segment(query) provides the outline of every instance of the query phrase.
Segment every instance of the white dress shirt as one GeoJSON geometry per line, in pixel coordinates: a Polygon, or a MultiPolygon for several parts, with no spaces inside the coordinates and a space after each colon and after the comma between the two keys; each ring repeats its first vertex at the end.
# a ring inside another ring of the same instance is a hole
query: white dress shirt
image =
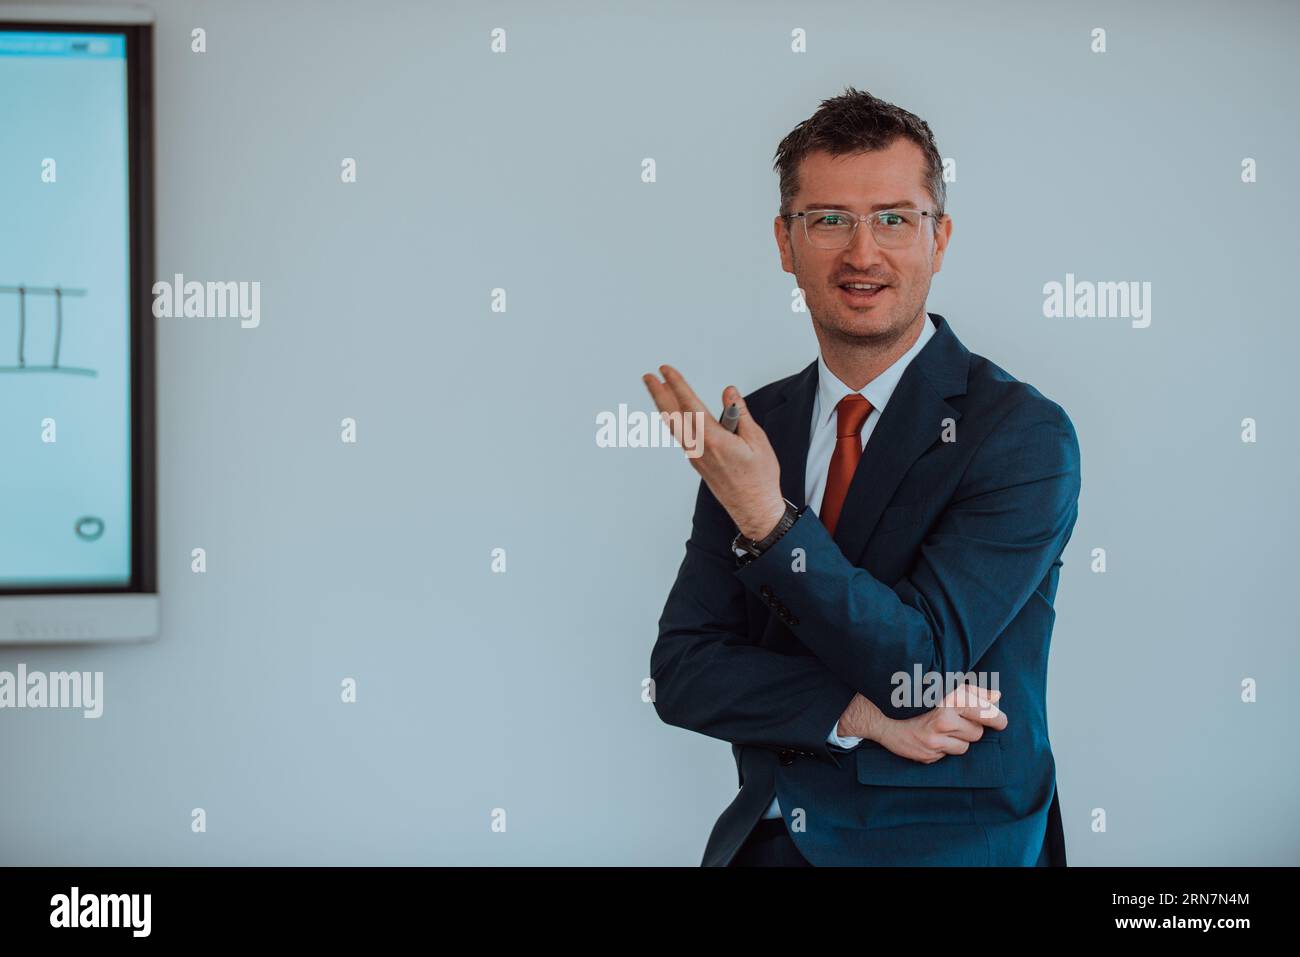
{"type": "MultiPolygon", "coordinates": [[[[818,385],[814,404],[805,476],[805,499],[810,510],[820,512],[827,481],[830,462],[836,442],[836,407],[843,397],[854,392],[832,373],[819,352],[818,363],[818,385]]],[[[915,343],[889,367],[873,379],[858,393],[867,399],[872,408],[863,425],[861,439],[864,450],[875,426],[907,366],[934,334],[934,325],[927,315],[922,330],[915,343]]],[[[827,737],[828,743],[844,748],[851,748],[862,742],[860,737],[848,736],[842,737],[837,734],[838,718],[827,737]]],[[[763,816],[766,820],[782,816],[776,797],[763,816]]]]}

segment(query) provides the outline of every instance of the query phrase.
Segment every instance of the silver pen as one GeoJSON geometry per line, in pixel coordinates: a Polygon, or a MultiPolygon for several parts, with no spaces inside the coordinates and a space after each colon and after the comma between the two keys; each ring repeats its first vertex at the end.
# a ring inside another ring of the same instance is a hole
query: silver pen
{"type": "Polygon", "coordinates": [[[741,414],[737,404],[731,403],[724,411],[722,418],[721,423],[726,430],[732,433],[736,433],[739,423],[741,414]]]}

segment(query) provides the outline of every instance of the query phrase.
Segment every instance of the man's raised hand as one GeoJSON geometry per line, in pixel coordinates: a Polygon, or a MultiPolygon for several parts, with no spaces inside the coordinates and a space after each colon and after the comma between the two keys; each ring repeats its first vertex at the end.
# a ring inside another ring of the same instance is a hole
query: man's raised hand
{"type": "Polygon", "coordinates": [[[749,414],[743,398],[734,386],[727,386],[722,395],[724,407],[735,403],[741,414],[736,434],[730,433],[719,423],[677,370],[666,364],[658,367],[665,380],[661,383],[653,373],[644,375],[643,380],[658,408],[695,469],[702,477],[715,497],[747,538],[761,539],[777,526],[785,510],[784,500],[781,493],[779,463],[765,433],[749,414]]]}

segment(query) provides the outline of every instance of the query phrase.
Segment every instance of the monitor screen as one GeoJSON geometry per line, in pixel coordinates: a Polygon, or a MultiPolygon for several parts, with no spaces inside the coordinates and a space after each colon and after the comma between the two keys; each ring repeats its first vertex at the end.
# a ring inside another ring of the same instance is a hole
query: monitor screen
{"type": "Polygon", "coordinates": [[[152,269],[144,240],[149,229],[141,143],[143,90],[131,56],[140,55],[139,38],[129,27],[96,29],[0,24],[0,594],[152,590],[148,557],[152,544],[152,437],[151,433],[152,343],[141,308],[141,285],[152,269]]]}

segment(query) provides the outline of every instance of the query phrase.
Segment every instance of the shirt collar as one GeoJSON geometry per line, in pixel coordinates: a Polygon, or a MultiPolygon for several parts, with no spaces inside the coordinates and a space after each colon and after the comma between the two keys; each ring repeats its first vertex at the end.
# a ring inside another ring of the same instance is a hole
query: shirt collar
{"type": "MultiPolygon", "coordinates": [[[[907,366],[935,333],[933,322],[927,314],[920,334],[914,344],[890,366],[869,382],[859,392],[870,404],[872,408],[882,413],[907,366]]],[[[819,427],[828,423],[838,404],[845,396],[854,392],[831,372],[819,351],[818,368],[817,410],[814,424],[819,427]]]]}

